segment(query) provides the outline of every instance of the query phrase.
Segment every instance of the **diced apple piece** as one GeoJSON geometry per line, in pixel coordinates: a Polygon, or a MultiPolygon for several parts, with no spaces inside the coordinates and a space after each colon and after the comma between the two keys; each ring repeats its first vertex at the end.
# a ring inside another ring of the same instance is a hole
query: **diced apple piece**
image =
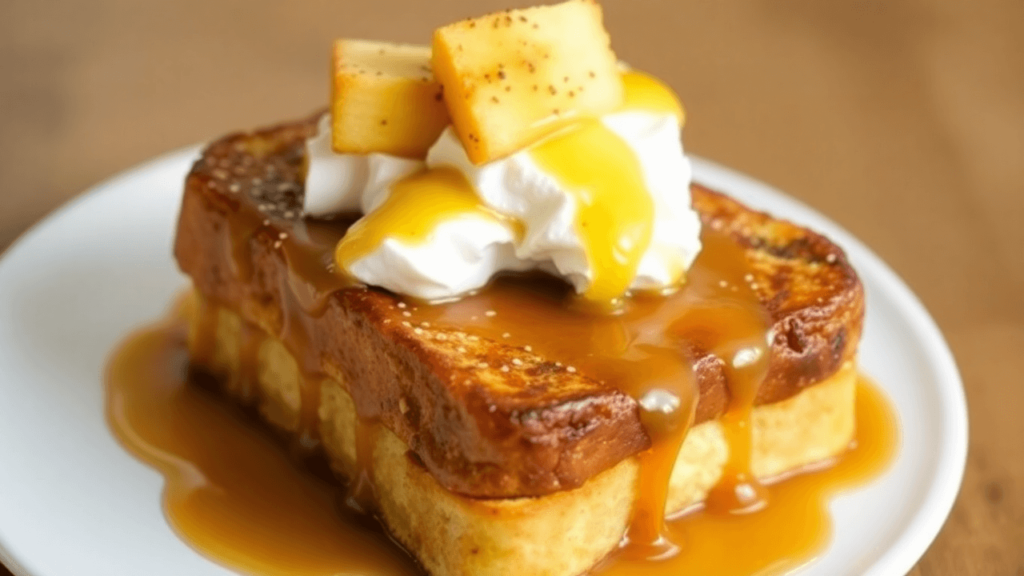
{"type": "Polygon", "coordinates": [[[430,47],[344,39],[335,42],[333,64],[334,77],[331,107],[333,119],[333,147],[336,152],[361,154],[379,152],[409,158],[423,159],[430,146],[450,122],[441,92],[441,85],[434,80],[430,67],[430,47]]]}
{"type": "Polygon", "coordinates": [[[560,4],[508,11],[460,22],[435,30],[433,42],[433,68],[435,76],[444,88],[444,97],[455,129],[473,162],[479,164],[507,155],[536,141],[574,118],[602,114],[620,106],[623,96],[623,85],[608,35],[603,26],[601,6],[591,0],[571,0],[560,4]]]}

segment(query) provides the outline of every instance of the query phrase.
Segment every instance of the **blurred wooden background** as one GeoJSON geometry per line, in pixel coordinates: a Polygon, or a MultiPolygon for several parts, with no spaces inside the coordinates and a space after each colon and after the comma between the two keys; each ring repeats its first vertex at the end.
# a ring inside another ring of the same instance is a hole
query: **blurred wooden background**
{"type": "MultiPolygon", "coordinates": [[[[1024,2],[947,0],[753,0],[748,2],[605,0],[607,22],[619,57],[668,81],[681,95],[688,109],[686,148],[775,185],[823,211],[865,241],[901,274],[932,311],[953,347],[965,379],[972,415],[969,467],[958,504],[941,535],[914,571],[917,575],[1024,575],[1024,385],[1024,91],[1024,2]]],[[[521,0],[238,1],[8,0],[0,1],[0,248],[58,205],[100,180],[160,153],[238,129],[302,115],[326,104],[329,42],[340,35],[426,43],[433,27],[459,18],[526,3],[521,0]]]]}

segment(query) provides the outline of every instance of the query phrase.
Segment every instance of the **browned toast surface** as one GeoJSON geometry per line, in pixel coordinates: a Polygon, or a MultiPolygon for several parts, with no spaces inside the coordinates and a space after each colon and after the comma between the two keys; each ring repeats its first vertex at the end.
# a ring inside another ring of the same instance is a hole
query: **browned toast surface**
{"type": "MultiPolygon", "coordinates": [[[[400,298],[380,290],[353,285],[333,292],[323,307],[300,315],[292,313],[308,288],[301,272],[325,266],[325,262],[306,262],[290,245],[297,237],[329,245],[345,231],[345,221],[311,228],[301,217],[305,138],[315,130],[315,118],[250,134],[234,134],[212,144],[203,153],[187,179],[174,256],[202,294],[274,335],[288,332],[301,320],[306,337],[292,354],[316,366],[313,371],[340,380],[352,396],[361,417],[377,419],[401,439],[446,489],[479,497],[536,496],[579,486],[587,479],[649,446],[634,399],[600,382],[600,375],[578,373],[525,349],[449,327],[421,327],[406,323],[400,298]],[[510,372],[499,369],[514,360],[523,369],[510,372]]],[[[772,318],[770,372],[758,392],[755,404],[777,403],[832,375],[854,355],[863,319],[863,289],[841,250],[821,235],[747,208],[715,192],[694,185],[693,201],[706,226],[724,231],[743,246],[757,294],[772,318]]],[[[721,416],[730,398],[720,360],[706,355],[695,363],[700,394],[697,423],[721,416]]]]}

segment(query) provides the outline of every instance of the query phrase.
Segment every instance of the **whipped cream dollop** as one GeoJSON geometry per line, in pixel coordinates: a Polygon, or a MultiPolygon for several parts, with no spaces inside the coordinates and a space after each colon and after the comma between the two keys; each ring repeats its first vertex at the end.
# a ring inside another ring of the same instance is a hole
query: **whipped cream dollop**
{"type": "MultiPolygon", "coordinates": [[[[365,216],[352,227],[354,231],[372,220],[387,200],[395,183],[420,169],[449,169],[461,174],[483,208],[459,213],[434,225],[430,233],[414,242],[391,236],[344,267],[362,282],[426,300],[452,299],[483,286],[498,272],[537,269],[565,278],[582,295],[594,280],[594,270],[588,261],[586,244],[577,231],[578,196],[565,188],[556,176],[542,168],[527,149],[481,165],[473,165],[453,129],[449,126],[431,148],[424,163],[373,154],[361,156],[321,154],[324,145],[315,143],[328,129],[310,141],[310,176],[316,179],[307,183],[306,212],[326,215],[359,207],[365,216]]],[[[678,116],[672,114],[630,110],[604,115],[599,121],[620,138],[636,157],[654,207],[650,239],[629,285],[629,290],[658,290],[676,286],[701,249],[699,216],[692,208],[689,190],[693,170],[682,148],[678,116]]]]}
{"type": "MultiPolygon", "coordinates": [[[[522,223],[525,234],[514,251],[520,260],[534,263],[534,267],[555,273],[572,283],[578,293],[585,293],[594,277],[593,268],[589,265],[585,245],[576,228],[578,207],[576,196],[565,189],[556,177],[539,166],[527,149],[479,166],[471,162],[453,129],[449,127],[429,151],[426,164],[431,167],[453,166],[464,174],[487,206],[522,223]]],[[[689,188],[692,177],[691,164],[683,153],[677,116],[637,111],[628,111],[605,115],[600,121],[624,141],[636,156],[641,166],[646,187],[654,203],[654,218],[651,241],[640,262],[629,288],[633,290],[658,290],[676,283],[682,272],[690,266],[701,248],[699,217],[691,207],[689,188]]]]}
{"type": "Polygon", "coordinates": [[[332,149],[331,114],[323,114],[319,120],[316,134],[306,142],[307,157],[309,161],[305,185],[303,212],[308,215],[322,217],[343,213],[368,212],[367,202],[372,202],[386,192],[393,183],[424,168],[425,164],[422,160],[409,159],[382,153],[359,154],[337,153],[332,149]]]}

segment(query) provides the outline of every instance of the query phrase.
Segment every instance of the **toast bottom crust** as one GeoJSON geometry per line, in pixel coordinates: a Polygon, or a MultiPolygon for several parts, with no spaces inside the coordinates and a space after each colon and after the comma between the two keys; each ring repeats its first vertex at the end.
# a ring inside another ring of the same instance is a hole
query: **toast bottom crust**
{"type": "MultiPolygon", "coordinates": [[[[346,384],[330,378],[321,380],[317,427],[330,466],[342,477],[352,478],[362,470],[374,484],[379,514],[388,529],[433,576],[502,576],[512,574],[575,576],[587,571],[618,546],[630,519],[638,475],[637,457],[629,458],[594,477],[578,488],[535,498],[475,499],[445,490],[410,453],[408,447],[392,432],[380,424],[360,422],[346,384]]],[[[752,416],[753,439],[751,469],[758,478],[770,479],[843,452],[854,437],[856,369],[849,361],[834,375],[781,402],[755,407],[752,416]]],[[[204,359],[197,367],[216,376],[225,394],[234,401],[254,406],[265,421],[286,433],[298,434],[301,426],[301,376],[296,361],[280,340],[264,332],[256,354],[256,370],[242,367],[243,332],[256,329],[231,310],[217,308],[213,349],[192,356],[204,359]],[[254,375],[249,385],[239,376],[244,373],[254,375]]],[[[730,450],[720,423],[713,420],[694,426],[685,439],[671,477],[666,513],[670,516],[704,500],[721,475],[730,450]]],[[[198,338],[201,295],[195,291],[184,308],[190,325],[189,345],[192,350],[198,338]]]]}

